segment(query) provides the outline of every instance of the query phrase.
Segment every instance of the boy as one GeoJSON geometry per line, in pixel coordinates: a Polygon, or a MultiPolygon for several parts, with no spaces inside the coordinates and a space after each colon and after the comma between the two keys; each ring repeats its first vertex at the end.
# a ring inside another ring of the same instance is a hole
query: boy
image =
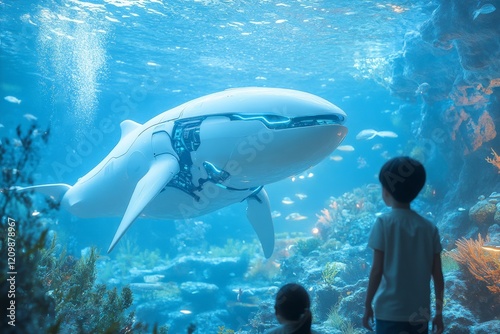
{"type": "Polygon", "coordinates": [[[433,278],[436,301],[436,312],[431,324],[435,333],[443,333],[442,307],[444,284],[440,254],[442,249],[437,227],[411,209],[410,204],[417,196],[425,184],[426,176],[425,170],[421,163],[409,157],[397,157],[386,162],[380,170],[379,179],[382,186],[382,196],[386,205],[392,208],[391,212],[384,214],[377,218],[369,237],[368,246],[374,250],[374,254],[367,292],[363,320],[363,327],[373,330],[369,320],[373,321],[372,302],[377,291],[374,305],[377,334],[424,334],[428,333],[428,323],[431,317],[430,302],[430,279],[433,278]]]}

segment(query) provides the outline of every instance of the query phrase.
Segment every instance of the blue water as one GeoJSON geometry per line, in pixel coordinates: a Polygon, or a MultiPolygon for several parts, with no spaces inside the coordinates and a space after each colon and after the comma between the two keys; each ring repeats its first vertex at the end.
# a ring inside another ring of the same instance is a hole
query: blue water
{"type": "MultiPolygon", "coordinates": [[[[127,118],[142,123],[160,113],[197,97],[235,87],[256,86],[290,88],[312,93],[331,101],[346,112],[349,133],[342,144],[354,146],[353,152],[338,151],[331,154],[343,157],[341,161],[326,159],[306,172],[314,175],[294,182],[288,179],[267,186],[272,209],[282,213],[275,221],[276,232],[300,232],[309,237],[321,210],[329,205],[329,199],[377,181],[378,170],[387,159],[402,154],[409,154],[415,140],[415,130],[411,124],[420,118],[419,104],[391,93],[393,70],[392,61],[403,49],[406,33],[419,29],[438,5],[435,1],[307,1],[231,1],[215,0],[183,1],[115,1],[91,2],[75,1],[40,1],[36,3],[0,1],[0,97],[0,135],[4,138],[14,137],[17,124],[27,126],[31,121],[24,115],[32,114],[41,128],[51,127],[51,135],[35,175],[35,184],[54,183],[73,184],[104,158],[120,139],[119,123],[127,118]],[[356,140],[355,135],[365,129],[389,130],[398,134],[397,138],[376,138],[372,140],[356,140]],[[294,211],[306,216],[306,220],[292,221],[284,218],[294,211]],[[294,205],[286,205],[281,202],[284,197],[294,198],[294,205]],[[7,95],[22,100],[19,104],[4,100],[7,95]],[[306,194],[307,198],[298,200],[296,193],[306,194]]],[[[72,253],[93,245],[106,250],[120,219],[79,219],[60,211],[59,227],[72,253]]],[[[245,205],[237,204],[198,219],[212,226],[206,236],[208,242],[222,246],[228,238],[239,238],[251,243],[256,237],[245,216],[245,205]]],[[[159,249],[164,253],[174,253],[167,242],[178,233],[173,222],[141,220],[135,223],[127,234],[142,248],[159,249]]],[[[442,182],[441,170],[430,170],[429,178],[435,186],[442,182]]]]}
{"type": "Polygon", "coordinates": [[[196,97],[233,87],[256,86],[291,88],[313,93],[329,100],[347,112],[349,133],[344,143],[356,146],[356,152],[345,152],[342,162],[325,161],[312,169],[314,179],[292,184],[286,181],[269,187],[272,207],[279,210],[281,198],[301,192],[309,196],[301,209],[312,217],[330,196],[338,195],[357,185],[375,181],[374,174],[383,160],[379,154],[386,150],[391,156],[404,146],[407,136],[404,126],[391,124],[391,113],[397,110],[399,101],[391,99],[383,82],[390,79],[388,64],[390,56],[402,47],[404,31],[415,28],[428,9],[416,5],[407,7],[403,13],[397,13],[390,5],[367,1],[360,7],[348,1],[334,3],[309,1],[285,2],[206,1],[148,2],[47,2],[33,5],[2,3],[2,82],[0,96],[16,96],[22,103],[18,105],[2,100],[3,135],[12,135],[15,124],[30,122],[22,117],[27,112],[37,117],[39,124],[51,125],[52,141],[42,159],[36,183],[73,183],[101,160],[119,139],[119,123],[126,118],[142,123],[159,113],[196,97]],[[354,135],[364,128],[381,128],[398,132],[399,139],[382,139],[376,142],[356,142],[354,135]],[[101,129],[103,120],[111,124],[106,134],[93,137],[93,129],[101,129]],[[358,169],[357,158],[367,159],[367,167],[358,169]],[[378,143],[384,145],[380,151],[372,151],[371,147],[378,143]]]}

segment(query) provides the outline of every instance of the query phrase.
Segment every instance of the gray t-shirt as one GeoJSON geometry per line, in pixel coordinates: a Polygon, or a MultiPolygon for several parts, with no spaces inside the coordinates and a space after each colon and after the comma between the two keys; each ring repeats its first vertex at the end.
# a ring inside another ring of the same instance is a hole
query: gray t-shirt
{"type": "Polygon", "coordinates": [[[384,252],[384,263],[382,280],[375,296],[374,307],[375,318],[380,320],[393,321],[419,322],[423,319],[430,320],[430,282],[434,255],[442,251],[438,229],[435,225],[410,209],[392,209],[392,211],[378,217],[371,231],[368,243],[370,248],[384,252]]]}

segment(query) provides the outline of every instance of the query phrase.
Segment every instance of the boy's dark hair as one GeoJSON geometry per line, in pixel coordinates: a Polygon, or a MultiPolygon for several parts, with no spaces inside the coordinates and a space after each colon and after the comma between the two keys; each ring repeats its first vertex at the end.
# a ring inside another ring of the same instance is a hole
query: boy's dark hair
{"type": "Polygon", "coordinates": [[[425,184],[426,178],[426,174],[425,169],[420,162],[410,157],[404,156],[391,159],[384,164],[381,169],[379,175],[379,180],[383,188],[389,192],[396,201],[403,203],[409,203],[415,199],[425,184]]]}

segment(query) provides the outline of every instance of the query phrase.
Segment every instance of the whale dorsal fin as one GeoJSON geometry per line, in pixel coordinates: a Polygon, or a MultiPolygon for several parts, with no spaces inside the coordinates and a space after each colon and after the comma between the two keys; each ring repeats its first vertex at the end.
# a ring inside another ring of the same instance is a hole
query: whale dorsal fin
{"type": "Polygon", "coordinates": [[[138,123],[131,120],[125,120],[120,123],[121,133],[121,139],[122,139],[127,136],[127,135],[138,127],[142,125],[138,123]]]}
{"type": "Polygon", "coordinates": [[[254,229],[261,243],[265,257],[269,258],[273,255],[275,241],[273,221],[271,214],[269,199],[266,191],[262,188],[258,193],[254,194],[247,198],[247,217],[254,229]]]}
{"type": "Polygon", "coordinates": [[[163,189],[179,171],[179,164],[176,158],[170,154],[163,154],[156,157],[149,170],[137,184],[133,193],[121,222],[109,248],[108,253],[114,248],[116,244],[144,209],[163,189]]]}

